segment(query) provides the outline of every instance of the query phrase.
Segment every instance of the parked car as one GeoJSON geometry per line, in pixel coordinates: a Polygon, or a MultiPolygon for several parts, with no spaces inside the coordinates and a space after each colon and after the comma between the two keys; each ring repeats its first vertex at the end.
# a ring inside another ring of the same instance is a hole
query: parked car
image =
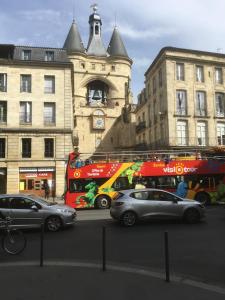
{"type": "Polygon", "coordinates": [[[205,209],[203,205],[197,201],[188,199],[184,199],[179,197],[172,193],[157,189],[133,189],[129,190],[119,191],[114,199],[111,203],[110,213],[113,218],[119,221],[126,226],[133,226],[138,220],[153,219],[157,218],[158,219],[173,218],[182,219],[189,223],[195,223],[205,216],[205,209]]]}
{"type": "Polygon", "coordinates": [[[75,221],[76,217],[76,210],[68,206],[55,203],[51,203],[46,201],[42,198],[34,195],[20,194],[0,194],[0,210],[3,215],[11,217],[13,219],[12,226],[27,228],[37,227],[42,223],[44,223],[46,229],[50,231],[57,231],[61,228],[69,225],[73,225],[75,221]]]}

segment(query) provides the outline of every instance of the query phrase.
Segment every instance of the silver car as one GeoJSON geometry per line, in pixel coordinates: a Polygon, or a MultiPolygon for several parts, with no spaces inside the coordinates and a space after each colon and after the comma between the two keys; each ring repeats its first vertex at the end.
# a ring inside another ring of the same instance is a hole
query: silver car
{"type": "Polygon", "coordinates": [[[113,218],[120,221],[123,225],[128,226],[132,226],[139,220],[151,219],[155,218],[160,219],[171,218],[175,218],[182,219],[189,223],[195,223],[199,221],[203,218],[205,214],[205,210],[204,206],[200,203],[194,200],[186,199],[181,198],[172,193],[157,189],[134,189],[130,190],[119,191],[114,199],[111,203],[110,213],[113,218]]]}
{"type": "Polygon", "coordinates": [[[50,203],[39,197],[34,195],[20,194],[0,194],[0,211],[3,216],[8,216],[13,219],[12,225],[17,227],[26,228],[38,227],[42,223],[44,223],[46,229],[50,231],[58,231],[62,227],[74,224],[76,217],[76,213],[75,209],[65,205],[60,205],[56,203],[50,203]]]}

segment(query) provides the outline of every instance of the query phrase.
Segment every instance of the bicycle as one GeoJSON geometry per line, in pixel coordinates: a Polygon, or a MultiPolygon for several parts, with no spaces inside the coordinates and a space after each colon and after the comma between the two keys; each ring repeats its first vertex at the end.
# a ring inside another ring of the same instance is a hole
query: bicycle
{"type": "Polygon", "coordinates": [[[9,217],[4,218],[6,219],[0,220],[0,228],[4,230],[4,232],[1,243],[2,245],[2,249],[7,253],[12,255],[16,255],[19,254],[25,249],[27,241],[22,231],[18,229],[10,228],[10,224],[11,224],[13,220],[9,217]]]}

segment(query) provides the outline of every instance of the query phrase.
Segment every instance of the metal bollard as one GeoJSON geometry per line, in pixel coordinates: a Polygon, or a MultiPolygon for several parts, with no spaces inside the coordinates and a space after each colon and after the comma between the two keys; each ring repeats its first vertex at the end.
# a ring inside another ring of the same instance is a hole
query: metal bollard
{"type": "Polygon", "coordinates": [[[165,254],[165,266],[166,278],[166,282],[170,282],[170,277],[169,262],[169,252],[168,237],[168,232],[164,232],[164,238],[165,254]]]}
{"type": "Polygon", "coordinates": [[[44,237],[44,225],[42,222],[41,226],[40,239],[40,267],[43,267],[43,253],[44,237]]]}
{"type": "Polygon", "coordinates": [[[105,271],[106,271],[106,237],[105,239],[106,235],[106,229],[104,225],[102,228],[102,270],[105,271]]]}

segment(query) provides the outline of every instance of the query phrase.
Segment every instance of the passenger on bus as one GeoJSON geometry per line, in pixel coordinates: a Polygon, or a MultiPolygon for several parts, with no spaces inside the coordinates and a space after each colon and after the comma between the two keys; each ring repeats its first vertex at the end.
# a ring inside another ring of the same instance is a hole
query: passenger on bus
{"type": "Polygon", "coordinates": [[[187,182],[186,182],[183,178],[179,184],[178,184],[176,192],[176,195],[180,197],[185,198],[187,194],[188,188],[187,182]]]}

